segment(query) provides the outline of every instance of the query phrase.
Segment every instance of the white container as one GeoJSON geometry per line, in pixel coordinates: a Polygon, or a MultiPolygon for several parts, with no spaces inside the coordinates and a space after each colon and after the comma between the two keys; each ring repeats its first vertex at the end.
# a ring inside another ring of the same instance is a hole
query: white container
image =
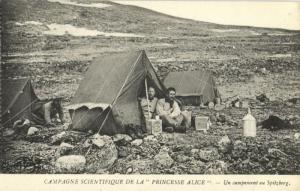
{"type": "Polygon", "coordinates": [[[243,136],[250,137],[256,137],[256,120],[251,114],[250,108],[248,108],[248,112],[246,116],[243,119],[243,136]]]}

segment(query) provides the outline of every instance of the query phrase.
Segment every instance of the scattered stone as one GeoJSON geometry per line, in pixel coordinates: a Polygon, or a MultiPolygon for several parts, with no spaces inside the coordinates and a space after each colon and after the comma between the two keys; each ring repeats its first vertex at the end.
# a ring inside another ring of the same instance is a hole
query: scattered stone
{"type": "MultiPolygon", "coordinates": [[[[154,163],[154,160],[148,159],[139,159],[137,160],[133,160],[129,162],[125,162],[125,166],[126,172],[122,172],[122,173],[126,173],[129,168],[132,168],[132,170],[131,174],[141,174],[139,173],[146,174],[150,174],[152,171],[154,163]]],[[[121,167],[120,171],[123,171],[124,167],[121,167]]]]}
{"type": "Polygon", "coordinates": [[[266,74],[269,72],[265,69],[267,68],[262,68],[261,67],[260,72],[265,75],[266,74]]]}
{"type": "Polygon", "coordinates": [[[143,140],[141,139],[136,139],[130,143],[132,144],[130,145],[136,146],[140,146],[143,142],[143,140]]]}
{"type": "Polygon", "coordinates": [[[199,149],[192,149],[191,152],[191,156],[195,158],[197,155],[199,151],[199,149]]]}
{"type": "Polygon", "coordinates": [[[68,143],[63,142],[60,144],[60,148],[61,147],[74,148],[74,146],[68,143]]]}
{"type": "Polygon", "coordinates": [[[129,148],[124,146],[120,146],[119,148],[118,146],[118,157],[120,158],[127,157],[129,155],[130,149],[129,148]]]}
{"type": "Polygon", "coordinates": [[[265,94],[261,94],[257,96],[256,95],[256,99],[261,102],[269,102],[270,100],[265,94]]]}
{"type": "Polygon", "coordinates": [[[52,136],[51,139],[51,143],[53,144],[57,144],[61,143],[66,135],[66,132],[64,131],[60,133],[52,136]]]}
{"type": "Polygon", "coordinates": [[[89,138],[92,140],[92,144],[96,145],[98,148],[102,148],[105,144],[105,139],[107,139],[107,136],[102,136],[98,134],[96,134],[91,137],[89,138]]]}
{"type": "Polygon", "coordinates": [[[12,129],[6,129],[3,133],[3,137],[7,137],[11,136],[16,132],[12,129]]]}
{"type": "Polygon", "coordinates": [[[283,138],[283,140],[290,140],[291,138],[291,136],[287,135],[286,134],[283,138]]]}
{"type": "Polygon", "coordinates": [[[185,163],[191,160],[191,157],[186,156],[181,154],[175,156],[175,160],[180,163],[185,163]]]}
{"type": "Polygon", "coordinates": [[[89,148],[92,144],[92,140],[91,139],[87,139],[82,145],[83,148],[89,148]]]}
{"type": "Polygon", "coordinates": [[[110,172],[105,169],[98,169],[96,172],[96,174],[110,174],[108,173],[110,172]]]}
{"type": "Polygon", "coordinates": [[[196,160],[192,160],[190,163],[190,167],[188,172],[191,174],[203,174],[205,170],[206,166],[206,164],[204,162],[196,160]]]}
{"type": "Polygon", "coordinates": [[[300,133],[295,133],[294,136],[294,138],[298,140],[300,137],[300,133]]]}
{"type": "Polygon", "coordinates": [[[209,161],[213,161],[219,159],[220,157],[217,149],[212,147],[207,147],[209,148],[201,149],[200,149],[198,153],[197,153],[195,158],[198,159],[199,159],[205,162],[209,161]]]}
{"type": "Polygon", "coordinates": [[[133,141],[132,140],[132,139],[129,135],[125,134],[117,134],[113,136],[113,141],[116,142],[123,140],[127,142],[133,141]]]}
{"type": "Polygon", "coordinates": [[[159,141],[154,137],[156,136],[153,135],[148,135],[150,136],[146,136],[143,140],[146,142],[154,142],[155,143],[159,141]]]}
{"type": "Polygon", "coordinates": [[[249,103],[246,101],[242,101],[241,104],[241,108],[247,108],[245,109],[249,108],[249,103]]]}
{"type": "Polygon", "coordinates": [[[62,142],[60,145],[59,150],[59,155],[61,156],[66,155],[75,147],[73,145],[66,143],[62,142]]]}
{"type": "Polygon", "coordinates": [[[173,159],[169,156],[168,152],[164,151],[166,150],[162,150],[154,157],[154,161],[159,165],[157,166],[165,168],[170,168],[173,164],[174,163],[173,159]]]}
{"type": "Polygon", "coordinates": [[[161,147],[160,151],[163,152],[169,152],[171,150],[166,146],[162,146],[164,147],[161,147]]]}
{"type": "Polygon", "coordinates": [[[275,157],[288,157],[288,155],[280,150],[275,148],[269,148],[268,151],[269,154],[275,157]]]}
{"type": "Polygon", "coordinates": [[[111,137],[105,135],[103,136],[98,135],[96,136],[94,135],[90,138],[95,138],[104,142],[103,145],[101,142],[101,149],[97,144],[97,147],[90,147],[88,154],[86,156],[87,164],[86,168],[88,172],[93,173],[95,173],[101,169],[106,170],[112,166],[117,159],[118,157],[118,151],[111,137]]]}
{"type": "Polygon", "coordinates": [[[226,135],[227,136],[223,136],[220,140],[219,142],[218,140],[218,147],[221,152],[227,152],[229,150],[231,142],[228,136],[226,135]]]}
{"type": "Polygon", "coordinates": [[[244,144],[246,144],[240,140],[236,140],[234,143],[234,147],[244,144]]]}
{"type": "Polygon", "coordinates": [[[133,168],[131,167],[129,167],[126,172],[126,174],[131,174],[133,172],[133,168]]]}
{"type": "Polygon", "coordinates": [[[34,127],[30,127],[28,130],[27,134],[28,136],[36,134],[39,130],[38,128],[34,127]]]}
{"type": "Polygon", "coordinates": [[[55,169],[57,173],[79,173],[83,172],[84,168],[85,168],[86,160],[84,156],[78,155],[70,155],[68,156],[63,156],[57,159],[56,163],[55,164],[56,169],[55,169]]]}
{"type": "Polygon", "coordinates": [[[217,117],[214,115],[210,115],[210,121],[213,122],[217,122],[217,117]]]}
{"type": "Polygon", "coordinates": [[[215,105],[214,109],[217,111],[221,111],[221,110],[225,109],[225,105],[224,105],[219,104],[215,105]]]}
{"type": "Polygon", "coordinates": [[[213,102],[209,102],[208,104],[208,108],[211,109],[215,108],[214,107],[214,103],[213,102]]]}
{"type": "Polygon", "coordinates": [[[239,108],[241,104],[240,101],[238,101],[234,103],[234,107],[239,108]]]}
{"type": "Polygon", "coordinates": [[[88,135],[87,133],[76,131],[65,131],[66,134],[63,136],[61,142],[65,142],[73,144],[75,144],[83,140],[84,138],[85,140],[88,135]]]}
{"type": "Polygon", "coordinates": [[[218,160],[217,161],[210,163],[209,163],[207,168],[204,173],[205,174],[225,174],[228,170],[228,166],[224,161],[218,160]]]}

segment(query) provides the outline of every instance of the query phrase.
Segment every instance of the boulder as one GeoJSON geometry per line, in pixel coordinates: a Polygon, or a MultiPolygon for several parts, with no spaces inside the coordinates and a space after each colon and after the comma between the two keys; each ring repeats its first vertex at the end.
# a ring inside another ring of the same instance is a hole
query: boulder
{"type": "Polygon", "coordinates": [[[132,140],[132,139],[129,135],[125,134],[117,134],[113,136],[113,140],[114,142],[118,142],[123,140],[127,142],[133,141],[132,140]]]}
{"type": "Polygon", "coordinates": [[[196,153],[194,158],[199,159],[205,162],[209,161],[213,161],[219,159],[220,157],[217,149],[213,147],[206,147],[208,148],[200,149],[198,153],[196,153]]]}
{"type": "Polygon", "coordinates": [[[154,161],[156,162],[158,167],[169,168],[173,165],[174,161],[173,160],[165,150],[160,150],[160,152],[154,157],[154,161]]]}
{"type": "Polygon", "coordinates": [[[30,127],[28,130],[27,134],[28,136],[36,134],[39,130],[38,128],[34,127],[30,127]]]}
{"type": "Polygon", "coordinates": [[[294,136],[295,139],[298,140],[299,140],[300,136],[300,133],[295,133],[294,136]]]}
{"type": "Polygon", "coordinates": [[[83,172],[85,168],[86,160],[84,156],[78,155],[71,155],[67,156],[63,156],[57,159],[57,160],[55,163],[55,171],[58,173],[73,173],[71,174],[77,173],[81,173],[83,172]]]}
{"type": "Polygon", "coordinates": [[[89,149],[85,152],[87,152],[86,156],[87,162],[86,170],[90,173],[102,172],[104,169],[104,171],[112,166],[117,159],[118,157],[118,152],[116,147],[111,137],[105,135],[101,136],[97,134],[90,137],[89,139],[91,139],[94,146],[85,149],[89,149]]]}
{"type": "Polygon", "coordinates": [[[132,144],[130,145],[136,146],[140,146],[143,142],[143,140],[141,139],[136,139],[130,143],[132,144]]]}

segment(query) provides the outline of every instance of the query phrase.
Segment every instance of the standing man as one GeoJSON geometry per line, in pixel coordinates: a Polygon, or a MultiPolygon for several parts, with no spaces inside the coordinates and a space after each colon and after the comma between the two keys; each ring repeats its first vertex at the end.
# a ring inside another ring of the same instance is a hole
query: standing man
{"type": "Polygon", "coordinates": [[[168,132],[174,132],[174,130],[181,132],[185,132],[185,127],[181,126],[182,123],[184,119],[184,117],[181,113],[180,107],[178,103],[175,98],[176,94],[176,89],[170,86],[167,90],[168,96],[167,94],[167,98],[159,99],[157,103],[156,110],[157,114],[159,115],[162,120],[163,130],[167,131],[168,132]]]}
{"type": "Polygon", "coordinates": [[[147,97],[141,98],[140,99],[140,103],[144,117],[146,118],[144,119],[153,119],[155,117],[156,111],[155,113],[157,102],[158,102],[158,98],[156,97],[155,96],[156,93],[154,88],[150,86],[148,89],[148,100],[147,102],[147,97]],[[149,103],[149,107],[148,106],[149,103]],[[149,109],[149,112],[148,110],[149,109]]]}

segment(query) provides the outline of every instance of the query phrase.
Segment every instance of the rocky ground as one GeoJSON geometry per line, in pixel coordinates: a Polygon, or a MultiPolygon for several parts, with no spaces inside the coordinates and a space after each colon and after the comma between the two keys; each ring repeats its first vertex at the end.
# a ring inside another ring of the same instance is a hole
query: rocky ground
{"type": "Polygon", "coordinates": [[[269,112],[293,123],[293,128],[280,130],[275,132],[259,128],[256,138],[243,138],[241,119],[247,113],[245,108],[226,108],[220,111],[195,107],[186,107],[196,115],[205,114],[212,118],[212,128],[205,134],[191,129],[185,134],[163,134],[157,137],[149,136],[141,140],[132,140],[126,135],[94,137],[88,134],[67,131],[67,125],[48,129],[40,129],[35,135],[22,135],[1,136],[0,154],[0,171],[6,173],[59,173],[63,172],[112,173],[217,174],[299,174],[299,102],[294,104],[286,100],[300,97],[300,63],[300,35],[299,31],[232,26],[226,26],[172,17],[137,7],[121,5],[105,1],[93,0],[83,2],[88,3],[101,2],[111,6],[96,8],[70,5],[44,0],[3,0],[2,65],[4,78],[21,77],[31,77],[37,95],[41,98],[46,98],[58,96],[63,97],[64,105],[68,105],[92,59],[96,56],[117,52],[144,49],[162,81],[170,71],[206,69],[212,71],[215,77],[223,99],[238,95],[240,99],[249,101],[253,115],[259,121],[265,120],[269,112]],[[55,22],[59,28],[66,25],[103,32],[110,35],[85,36],[69,32],[63,35],[52,33],[51,28],[55,22]],[[258,102],[254,97],[262,93],[266,94],[271,102],[258,102]],[[69,161],[66,167],[65,161],[69,161]]]}

